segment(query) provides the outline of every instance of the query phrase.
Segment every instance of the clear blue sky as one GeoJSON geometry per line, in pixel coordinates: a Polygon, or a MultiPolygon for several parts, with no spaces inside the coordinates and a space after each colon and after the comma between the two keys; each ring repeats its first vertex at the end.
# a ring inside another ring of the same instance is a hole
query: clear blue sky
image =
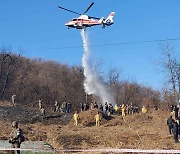
{"type": "MultiPolygon", "coordinates": [[[[134,80],[142,84],[151,86],[156,89],[160,89],[162,86],[165,79],[164,75],[160,74],[156,71],[156,65],[154,64],[160,57],[160,52],[158,49],[158,43],[150,43],[128,44],[124,45],[120,44],[112,46],[93,46],[96,45],[142,41],[176,38],[180,38],[180,0],[116,0],[112,1],[88,0],[0,0],[0,47],[5,46],[12,49],[16,53],[22,53],[24,56],[32,58],[36,57],[40,57],[47,60],[53,60],[72,65],[81,65],[81,60],[83,52],[82,43],[80,34],[80,30],[72,29],[67,29],[64,24],[72,18],[77,17],[77,15],[58,9],[58,5],[81,13],[93,2],[95,2],[94,6],[86,13],[91,16],[106,17],[112,11],[116,12],[114,19],[115,24],[104,29],[99,26],[87,29],[92,52],[95,58],[103,62],[102,68],[105,72],[110,66],[118,68],[122,71],[122,78],[125,79],[134,80]]],[[[180,40],[172,42],[175,47],[175,51],[179,57],[180,55],[180,40]]]]}

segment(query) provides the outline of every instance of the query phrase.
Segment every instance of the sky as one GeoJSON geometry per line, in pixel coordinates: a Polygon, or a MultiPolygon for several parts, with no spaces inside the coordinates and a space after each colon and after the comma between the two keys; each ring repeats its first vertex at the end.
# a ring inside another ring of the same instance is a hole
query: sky
{"type": "MultiPolygon", "coordinates": [[[[52,60],[67,64],[71,66],[75,65],[79,66],[83,64],[81,60],[83,54],[82,39],[80,34],[80,30],[74,29],[68,29],[65,25],[66,22],[73,18],[79,17],[78,15],[59,9],[58,5],[80,13],[83,13],[92,2],[95,2],[91,9],[87,12],[87,15],[98,17],[107,17],[111,11],[115,11],[114,24],[103,29],[102,26],[87,28],[86,32],[88,36],[93,59],[101,63],[102,71],[106,74],[110,68],[120,69],[121,73],[120,80],[124,80],[135,81],[146,86],[151,86],[153,89],[160,90],[166,80],[165,75],[156,70],[160,67],[156,64],[162,57],[161,52],[159,49],[159,42],[148,43],[147,41],[173,39],[180,38],[180,1],[178,0],[116,0],[112,1],[102,0],[31,0],[0,0],[0,48],[4,47],[12,50],[13,53],[21,54],[26,57],[31,58],[39,57],[45,60],[52,60]],[[140,43],[132,43],[134,42],[142,42],[140,43]]],[[[175,40],[177,41],[170,41],[174,49],[176,56],[180,57],[180,39],[175,40]]]]}

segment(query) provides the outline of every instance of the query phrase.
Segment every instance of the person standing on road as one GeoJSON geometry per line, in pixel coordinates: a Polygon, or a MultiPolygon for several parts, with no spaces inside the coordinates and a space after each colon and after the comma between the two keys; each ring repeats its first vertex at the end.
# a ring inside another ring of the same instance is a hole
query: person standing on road
{"type": "MultiPolygon", "coordinates": [[[[12,124],[13,129],[10,134],[10,138],[9,143],[11,143],[13,148],[20,148],[21,143],[24,142],[24,138],[22,130],[18,127],[18,122],[17,121],[13,121],[12,124]]],[[[20,150],[17,150],[17,154],[20,154],[20,150]]],[[[13,151],[12,151],[12,154],[16,153],[13,151]]]]}

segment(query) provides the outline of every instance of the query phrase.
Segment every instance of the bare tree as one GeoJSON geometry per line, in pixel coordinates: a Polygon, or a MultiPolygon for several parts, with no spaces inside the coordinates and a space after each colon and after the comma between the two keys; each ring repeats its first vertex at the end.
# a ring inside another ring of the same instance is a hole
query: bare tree
{"type": "Polygon", "coordinates": [[[176,86],[177,92],[177,98],[179,103],[180,101],[180,64],[179,60],[175,59],[173,61],[173,65],[175,73],[175,79],[177,87],[176,86]]]}
{"type": "Polygon", "coordinates": [[[116,101],[117,102],[118,102],[120,97],[119,98],[120,88],[120,84],[118,83],[120,83],[119,79],[120,77],[120,73],[119,69],[110,67],[109,71],[107,75],[108,81],[108,85],[109,83],[110,87],[114,92],[115,97],[116,101]]]}
{"type": "Polygon", "coordinates": [[[0,82],[1,87],[0,92],[0,97],[1,99],[3,95],[7,86],[10,73],[10,67],[14,61],[10,55],[11,54],[5,53],[4,53],[0,55],[2,55],[2,57],[0,63],[0,80],[1,84],[0,82]]]}
{"type": "Polygon", "coordinates": [[[169,88],[169,89],[173,96],[173,103],[178,102],[180,91],[180,70],[179,72],[180,66],[178,65],[180,65],[178,61],[178,58],[173,55],[173,49],[174,49],[170,43],[168,43],[164,45],[161,45],[161,49],[163,57],[163,61],[161,62],[163,69],[167,75],[168,79],[168,83],[170,83],[171,88],[169,88]]]}

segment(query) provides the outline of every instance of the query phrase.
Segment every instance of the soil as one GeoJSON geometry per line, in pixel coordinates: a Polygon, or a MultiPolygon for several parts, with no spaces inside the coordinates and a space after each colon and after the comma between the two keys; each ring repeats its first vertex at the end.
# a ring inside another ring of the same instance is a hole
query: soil
{"type": "Polygon", "coordinates": [[[169,134],[166,122],[170,114],[169,111],[158,110],[156,111],[149,111],[145,114],[138,113],[133,115],[129,115],[123,120],[121,116],[117,115],[113,115],[109,118],[101,114],[102,119],[100,127],[95,126],[95,122],[94,117],[97,111],[98,110],[90,110],[79,113],[79,121],[78,126],[75,126],[72,118],[74,114],[69,114],[55,113],[51,110],[47,112],[47,116],[46,120],[41,117],[37,107],[32,107],[21,106],[13,107],[10,102],[0,102],[0,139],[5,140],[9,139],[9,135],[11,131],[11,124],[13,120],[19,120],[20,126],[24,132],[26,140],[31,141],[43,141],[48,143],[57,149],[76,149],[99,148],[121,148],[144,149],[180,149],[180,144],[174,143],[173,136],[169,134]]]}

